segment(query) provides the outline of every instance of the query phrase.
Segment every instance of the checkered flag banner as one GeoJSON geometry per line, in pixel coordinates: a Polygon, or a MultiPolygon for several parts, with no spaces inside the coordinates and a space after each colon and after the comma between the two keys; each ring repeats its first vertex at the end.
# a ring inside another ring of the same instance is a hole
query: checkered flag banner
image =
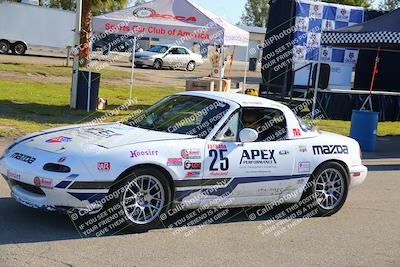
{"type": "MultiPolygon", "coordinates": [[[[358,24],[364,22],[364,9],[360,7],[356,7],[320,2],[301,0],[295,0],[296,4],[294,42],[294,62],[309,62],[318,60],[318,54],[321,43],[325,43],[325,31],[335,30],[346,27],[358,24]]],[[[335,48],[323,46],[321,53],[321,62],[327,62],[356,64],[358,56],[358,50],[354,49],[335,48]]]]}
{"type": "Polygon", "coordinates": [[[381,43],[388,44],[400,44],[400,32],[389,32],[383,31],[381,32],[354,33],[334,32],[327,32],[323,34],[321,42],[324,44],[329,44],[334,46],[336,44],[344,45],[347,44],[383,44],[381,43]]]}

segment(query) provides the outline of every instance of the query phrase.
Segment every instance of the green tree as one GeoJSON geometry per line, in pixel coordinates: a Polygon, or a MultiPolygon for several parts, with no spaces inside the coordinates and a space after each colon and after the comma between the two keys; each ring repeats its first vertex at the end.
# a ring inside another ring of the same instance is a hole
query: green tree
{"type": "Polygon", "coordinates": [[[372,0],[324,0],[324,2],[326,2],[340,4],[354,6],[360,6],[365,8],[369,8],[371,5],[372,0]]]}
{"type": "Polygon", "coordinates": [[[245,10],[242,15],[241,18],[241,23],[245,25],[251,26],[266,27],[268,19],[269,13],[269,0],[247,0],[247,2],[245,5],[245,10]]]}
{"type": "Polygon", "coordinates": [[[384,0],[379,7],[383,10],[386,11],[396,10],[394,9],[400,8],[400,0],[384,0]]]}

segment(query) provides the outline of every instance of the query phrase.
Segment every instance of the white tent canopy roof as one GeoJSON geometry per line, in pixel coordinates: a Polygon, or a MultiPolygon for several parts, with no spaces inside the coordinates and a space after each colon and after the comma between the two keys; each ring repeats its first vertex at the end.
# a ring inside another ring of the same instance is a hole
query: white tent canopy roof
{"type": "Polygon", "coordinates": [[[123,35],[135,34],[136,36],[151,37],[174,39],[179,45],[186,41],[198,42],[231,46],[248,46],[249,40],[249,33],[231,24],[207,10],[188,0],[155,0],[141,5],[120,10],[110,13],[97,16],[93,19],[93,31],[96,33],[111,33],[123,35]]]}

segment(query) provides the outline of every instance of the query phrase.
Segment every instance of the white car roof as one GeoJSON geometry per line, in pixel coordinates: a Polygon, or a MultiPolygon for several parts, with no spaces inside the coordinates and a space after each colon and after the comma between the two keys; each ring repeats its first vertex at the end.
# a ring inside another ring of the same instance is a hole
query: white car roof
{"type": "Polygon", "coordinates": [[[288,109],[288,107],[279,103],[275,101],[264,98],[243,94],[235,93],[216,92],[204,91],[198,91],[194,92],[186,92],[180,94],[198,96],[202,97],[211,98],[217,100],[228,100],[236,103],[243,107],[267,107],[284,109],[288,109]]]}

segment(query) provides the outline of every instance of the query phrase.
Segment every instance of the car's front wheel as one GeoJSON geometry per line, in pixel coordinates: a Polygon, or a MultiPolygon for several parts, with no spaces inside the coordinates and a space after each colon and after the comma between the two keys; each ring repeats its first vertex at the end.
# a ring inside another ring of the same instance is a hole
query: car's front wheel
{"type": "Polygon", "coordinates": [[[162,69],[163,65],[163,63],[161,59],[156,59],[153,64],[154,69],[158,70],[162,69]]]}
{"type": "Polygon", "coordinates": [[[118,213],[124,217],[126,226],[134,232],[141,232],[149,230],[158,226],[161,222],[159,218],[160,214],[166,212],[170,206],[172,195],[169,183],[167,179],[163,173],[155,169],[143,168],[134,171],[121,181],[121,185],[114,189],[114,192],[118,190],[119,192],[117,200],[114,204],[118,207],[118,213]]]}
{"type": "Polygon", "coordinates": [[[334,214],[342,208],[347,198],[349,183],[349,175],[343,166],[335,162],[328,162],[319,167],[312,175],[310,182],[304,196],[311,200],[317,216],[329,216],[334,214]]]}

